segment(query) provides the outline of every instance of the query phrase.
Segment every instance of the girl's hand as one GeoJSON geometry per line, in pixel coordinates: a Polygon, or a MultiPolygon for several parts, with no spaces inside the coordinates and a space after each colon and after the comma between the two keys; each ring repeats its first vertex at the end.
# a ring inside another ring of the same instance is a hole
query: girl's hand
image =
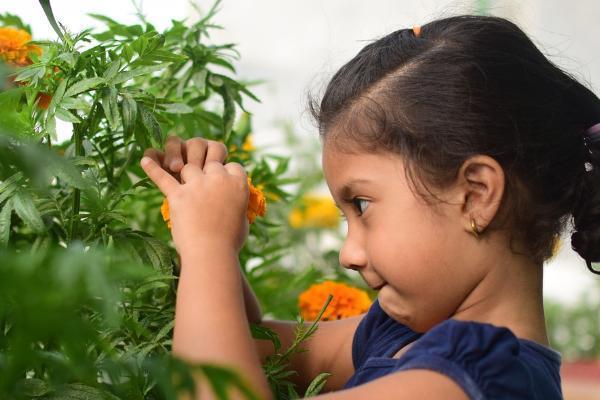
{"type": "Polygon", "coordinates": [[[205,162],[213,160],[224,164],[228,153],[227,148],[223,143],[198,137],[184,141],[177,136],[169,136],[165,143],[165,151],[163,152],[154,148],[145,149],[144,155],[149,157],[179,180],[180,180],[179,173],[186,163],[194,164],[203,169],[205,162]]]}
{"type": "MultiPolygon", "coordinates": [[[[187,162],[179,171],[181,183],[154,160],[161,158],[161,154],[147,150],[141,162],[142,167],[149,177],[167,198],[170,210],[170,218],[173,226],[172,233],[175,245],[180,254],[188,249],[192,249],[204,243],[208,245],[229,248],[239,252],[248,234],[249,228],[246,216],[249,192],[246,173],[241,165],[237,163],[222,164],[220,157],[226,158],[226,152],[213,152],[210,158],[210,142],[217,143],[200,138],[194,138],[187,141],[185,155],[187,162]]],[[[175,139],[168,139],[166,148],[168,153],[163,157],[163,165],[172,166],[175,158],[175,164],[179,164],[177,157],[172,157],[175,139]]],[[[179,159],[181,165],[184,159],[179,159]]]]}

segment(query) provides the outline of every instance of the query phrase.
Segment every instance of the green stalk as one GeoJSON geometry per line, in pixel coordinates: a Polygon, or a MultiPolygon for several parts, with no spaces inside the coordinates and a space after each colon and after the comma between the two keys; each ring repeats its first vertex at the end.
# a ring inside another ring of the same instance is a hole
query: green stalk
{"type": "MultiPolygon", "coordinates": [[[[81,192],[79,188],[74,188],[73,195],[73,202],[71,222],[70,228],[69,239],[73,240],[77,232],[79,217],[81,197],[81,192]]],[[[84,151],[83,148],[83,137],[82,133],[81,124],[74,124],[73,135],[74,142],[75,146],[75,156],[83,156],[84,151]]]]}

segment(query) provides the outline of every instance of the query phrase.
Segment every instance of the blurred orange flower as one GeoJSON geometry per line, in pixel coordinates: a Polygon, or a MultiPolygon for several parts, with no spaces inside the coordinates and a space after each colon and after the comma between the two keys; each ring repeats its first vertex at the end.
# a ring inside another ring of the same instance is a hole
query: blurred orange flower
{"type": "Polygon", "coordinates": [[[251,180],[248,176],[247,180],[249,188],[249,199],[247,213],[247,217],[251,225],[257,216],[264,216],[266,213],[266,206],[267,208],[266,200],[264,194],[261,189],[254,186],[251,180]]]}
{"type": "Polygon", "coordinates": [[[31,60],[29,54],[33,52],[39,55],[41,54],[41,48],[35,45],[28,44],[31,40],[31,36],[27,31],[10,27],[0,27],[0,59],[9,64],[17,66],[25,66],[31,64],[31,60]]]}
{"type": "Polygon", "coordinates": [[[44,110],[48,108],[50,103],[52,99],[52,95],[49,94],[44,92],[39,92],[36,97],[38,101],[37,105],[40,109],[44,109],[44,110]]]}
{"type": "Polygon", "coordinates": [[[169,229],[172,229],[172,224],[170,220],[170,211],[168,201],[166,197],[165,197],[160,208],[160,211],[163,219],[166,223],[166,224],[169,229]]]}
{"type": "Polygon", "coordinates": [[[365,313],[369,308],[372,302],[367,293],[360,289],[349,286],[345,284],[332,281],[326,281],[322,283],[312,285],[309,289],[300,294],[299,301],[300,315],[307,321],[312,321],[316,319],[327,299],[330,294],[334,296],[326,311],[322,314],[322,320],[337,320],[365,313]]]}
{"type": "MultiPolygon", "coordinates": [[[[249,188],[249,199],[247,213],[246,214],[250,224],[252,224],[257,216],[264,216],[266,213],[266,206],[267,208],[265,197],[262,191],[253,185],[249,176],[247,180],[249,188]]],[[[168,229],[172,229],[172,224],[170,220],[170,211],[168,202],[166,198],[164,198],[160,210],[163,219],[167,224],[168,229]]]]}

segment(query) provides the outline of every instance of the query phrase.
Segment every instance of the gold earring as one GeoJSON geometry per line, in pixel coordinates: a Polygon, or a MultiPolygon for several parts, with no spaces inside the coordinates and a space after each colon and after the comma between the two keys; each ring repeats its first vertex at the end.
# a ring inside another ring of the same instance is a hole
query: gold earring
{"type": "Polygon", "coordinates": [[[475,221],[472,217],[471,219],[471,228],[473,235],[477,238],[479,238],[480,233],[481,233],[478,229],[475,221]]]}

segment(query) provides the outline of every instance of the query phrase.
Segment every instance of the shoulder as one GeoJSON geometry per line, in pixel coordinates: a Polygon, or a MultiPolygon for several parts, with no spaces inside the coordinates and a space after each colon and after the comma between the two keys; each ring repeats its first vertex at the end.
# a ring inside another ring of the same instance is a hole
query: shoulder
{"type": "Polygon", "coordinates": [[[398,361],[392,370],[403,371],[418,369],[426,369],[439,372],[454,380],[471,398],[535,398],[535,393],[539,390],[557,395],[548,398],[560,398],[560,384],[557,392],[553,392],[556,376],[551,374],[539,375],[541,364],[550,365],[558,372],[560,365],[560,359],[550,360],[540,353],[538,358],[524,357],[522,353],[527,352],[520,341],[509,329],[488,324],[468,321],[451,320],[443,322],[422,336],[398,361]],[[547,386],[544,389],[536,385],[547,386]]]}
{"type": "Polygon", "coordinates": [[[451,390],[448,386],[448,380],[465,395],[471,399],[495,398],[500,399],[528,399],[532,398],[561,399],[559,372],[561,358],[554,353],[554,358],[544,352],[533,352],[508,329],[488,324],[454,320],[448,320],[441,323],[414,341],[411,347],[398,359],[386,357],[373,357],[366,360],[355,373],[346,387],[359,387],[367,383],[376,383],[383,379],[391,379],[395,382],[409,380],[413,382],[408,386],[417,390],[437,391],[435,390],[451,390]]]}

